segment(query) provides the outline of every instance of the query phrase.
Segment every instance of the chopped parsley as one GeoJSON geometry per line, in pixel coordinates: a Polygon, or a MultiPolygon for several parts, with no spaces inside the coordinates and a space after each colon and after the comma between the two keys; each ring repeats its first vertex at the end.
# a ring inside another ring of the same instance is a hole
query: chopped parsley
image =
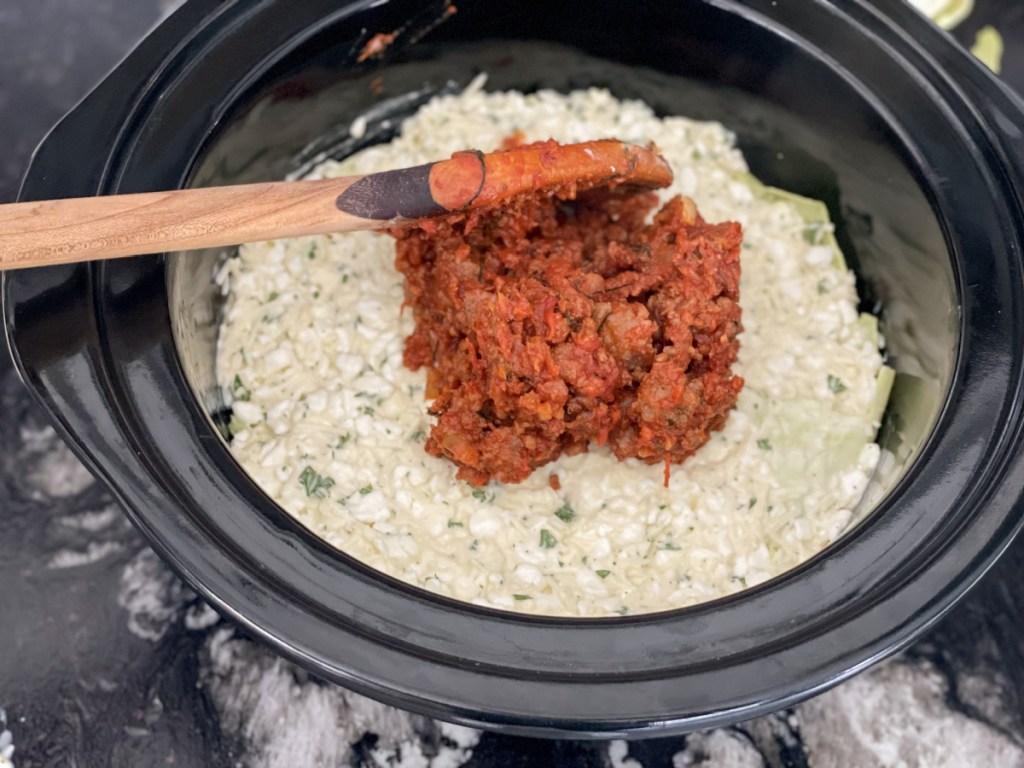
{"type": "Polygon", "coordinates": [[[847,388],[845,384],[837,377],[831,374],[828,374],[827,379],[827,384],[830,391],[836,394],[844,392],[847,388]]]}
{"type": "Polygon", "coordinates": [[[425,437],[425,432],[422,430],[416,430],[409,438],[414,442],[420,442],[424,441],[425,437]]]}
{"type": "Polygon", "coordinates": [[[757,440],[757,447],[762,450],[772,450],[772,446],[770,442],[767,438],[762,438],[757,440]]]}
{"type": "Polygon", "coordinates": [[[351,441],[352,437],[351,433],[347,433],[340,436],[337,443],[335,447],[339,449],[343,448],[347,443],[351,441]]]}
{"type": "Polygon", "coordinates": [[[251,398],[251,391],[246,387],[244,385],[239,375],[236,374],[233,381],[232,390],[232,394],[235,399],[242,402],[248,402],[251,398]]]}
{"type": "Polygon", "coordinates": [[[569,523],[573,521],[575,517],[575,513],[571,506],[567,503],[566,503],[554,512],[555,516],[564,522],[569,523]]]}
{"type": "Polygon", "coordinates": [[[521,594],[513,594],[513,598],[517,601],[522,601],[532,599],[531,595],[521,594]]]}
{"type": "Polygon", "coordinates": [[[757,497],[750,497],[748,504],[748,509],[749,509],[756,505],[757,501],[757,497]]]}
{"type": "Polygon", "coordinates": [[[449,519],[447,523],[447,528],[456,528],[456,527],[460,528],[464,527],[463,523],[452,519],[449,519]]]}
{"type": "Polygon", "coordinates": [[[541,548],[548,549],[554,548],[557,543],[557,539],[546,529],[542,529],[540,533],[539,541],[541,548]]]}
{"type": "Polygon", "coordinates": [[[606,579],[605,578],[610,575],[611,571],[606,569],[596,570],[596,574],[602,579],[606,579]]]}
{"type": "Polygon", "coordinates": [[[358,412],[364,415],[371,416],[375,415],[375,409],[371,406],[366,405],[362,405],[357,408],[358,412]]]}
{"type": "Polygon", "coordinates": [[[373,490],[373,484],[367,484],[359,489],[358,492],[361,495],[366,495],[370,494],[373,490]]]}
{"type": "Polygon", "coordinates": [[[269,294],[268,301],[269,302],[275,301],[278,297],[279,299],[279,293],[275,291],[273,291],[269,294]]]}
{"type": "Polygon", "coordinates": [[[487,501],[487,494],[483,489],[479,488],[475,488],[472,492],[472,496],[476,499],[482,502],[487,501]]]}
{"type": "Polygon", "coordinates": [[[313,260],[317,254],[317,244],[314,242],[310,248],[307,255],[309,260],[313,260]]]}
{"type": "Polygon", "coordinates": [[[816,224],[811,226],[804,228],[802,234],[804,240],[809,244],[818,244],[820,240],[821,228],[822,224],[816,224]]]}
{"type": "Polygon", "coordinates": [[[335,480],[330,477],[321,475],[314,470],[311,466],[306,466],[299,476],[299,482],[305,490],[308,497],[325,498],[330,490],[335,484],[335,480]]]}
{"type": "Polygon", "coordinates": [[[666,541],[661,545],[660,549],[664,551],[680,551],[681,547],[673,542],[671,541],[666,541]]]}
{"type": "Polygon", "coordinates": [[[627,606],[622,606],[616,611],[619,615],[624,616],[628,613],[629,610],[627,606]]]}

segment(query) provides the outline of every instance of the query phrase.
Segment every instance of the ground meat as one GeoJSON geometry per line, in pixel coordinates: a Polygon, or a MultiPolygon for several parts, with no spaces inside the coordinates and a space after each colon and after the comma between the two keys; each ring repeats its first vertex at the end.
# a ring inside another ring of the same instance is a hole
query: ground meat
{"type": "Polygon", "coordinates": [[[731,372],[741,328],[738,302],[740,225],[704,223],[691,199],[675,197],[646,225],[645,220],[658,203],[654,193],[627,195],[594,191],[568,202],[543,195],[522,198],[509,205],[397,231],[397,267],[405,276],[405,305],[412,310],[417,327],[406,341],[404,363],[413,370],[427,367],[431,412],[437,419],[425,447],[430,454],[449,458],[459,466],[458,477],[473,484],[520,482],[538,467],[562,455],[586,451],[590,442],[608,446],[620,460],[629,457],[667,465],[683,461],[707,441],[711,431],[721,428],[743,385],[731,372]]]}

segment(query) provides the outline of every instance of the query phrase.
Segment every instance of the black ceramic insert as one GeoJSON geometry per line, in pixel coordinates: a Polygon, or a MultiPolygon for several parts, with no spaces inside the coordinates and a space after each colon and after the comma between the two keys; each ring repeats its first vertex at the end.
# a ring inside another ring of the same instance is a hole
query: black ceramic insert
{"type": "Polygon", "coordinates": [[[619,97],[642,98],[660,112],[720,120],[734,130],[755,172],[763,181],[827,200],[867,301],[880,304],[892,364],[899,374],[881,440],[894,459],[877,481],[885,497],[859,527],[802,568],[731,598],[683,611],[599,621],[531,618],[461,605],[385,578],[316,540],[266,497],[237,466],[216,426],[223,409],[214,386],[213,353],[218,307],[210,276],[219,256],[176,255],[11,273],[3,281],[5,331],[22,375],[82,459],[108,483],[152,544],[207,600],[278,650],[326,678],[404,707],[448,719],[520,733],[579,736],[676,732],[744,719],[793,702],[836,682],[907,643],[935,621],[990,566],[1019,528],[1022,354],[1024,343],[1023,262],[1024,111],[1019,102],[900,0],[782,3],[765,0],[680,0],[674,3],[595,0],[583,14],[574,0],[502,4],[465,0],[447,17],[444,3],[257,0],[191,0],[159,28],[50,135],[34,159],[21,196],[24,200],[280,178],[325,154],[345,154],[391,135],[404,115],[435,93],[458,89],[483,70],[490,89],[607,86],[619,97]],[[358,61],[372,35],[399,32],[381,56],[358,61]],[[366,138],[347,139],[347,126],[360,113],[368,119],[366,138]]]}

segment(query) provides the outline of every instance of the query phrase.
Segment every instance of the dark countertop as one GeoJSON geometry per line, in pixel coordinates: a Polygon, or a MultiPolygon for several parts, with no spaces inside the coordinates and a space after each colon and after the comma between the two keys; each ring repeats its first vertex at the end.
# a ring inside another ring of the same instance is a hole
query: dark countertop
{"type": "MultiPolygon", "coordinates": [[[[67,451],[17,380],[6,354],[0,358],[0,767],[16,766],[385,766],[453,768],[457,766],[599,766],[637,768],[657,766],[858,768],[862,766],[1024,766],[1024,597],[1018,587],[1024,556],[1024,541],[1019,541],[945,620],[899,656],[794,709],[730,728],[684,737],[636,742],[584,743],[503,737],[438,723],[390,708],[318,681],[237,632],[200,601],[153,555],[107,493],[67,451]]],[[[6,150],[0,163],[0,202],[12,200],[31,149],[48,129],[175,1],[165,0],[7,0],[0,5],[0,133],[6,150]]],[[[1013,0],[977,0],[975,13],[955,33],[969,43],[982,23],[995,23],[1007,41],[1004,78],[1024,92],[1024,5],[1013,0]]]]}

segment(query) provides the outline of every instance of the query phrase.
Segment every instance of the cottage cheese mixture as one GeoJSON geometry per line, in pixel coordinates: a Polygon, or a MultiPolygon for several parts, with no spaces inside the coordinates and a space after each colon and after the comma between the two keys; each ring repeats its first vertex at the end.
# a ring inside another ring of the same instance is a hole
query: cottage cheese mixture
{"type": "Polygon", "coordinates": [[[744,228],[740,295],[744,328],[735,373],[746,379],[736,410],[698,453],[672,469],[670,488],[663,488],[663,468],[632,459],[621,463],[601,447],[547,464],[520,484],[474,487],[455,478],[455,464],[427,455],[422,446],[432,422],[424,396],[425,375],[402,365],[403,340],[414,330],[410,313],[402,314],[403,280],[394,267],[395,240],[372,232],[248,244],[217,275],[228,297],[218,348],[218,378],[233,409],[231,450],[264,490],[317,535],[369,565],[419,587],[479,605],[524,612],[571,616],[626,615],[683,607],[729,594],[787,571],[828,545],[848,527],[880,455],[874,439],[893,375],[882,363],[875,318],[857,315],[854,281],[841,259],[824,205],[763,186],[752,177],[725,127],[676,117],[659,119],[641,102],[619,102],[602,89],[562,94],[483,93],[478,84],[459,96],[435,99],[404,124],[401,137],[316,171],[326,178],[436,161],[471,146],[488,152],[518,130],[530,141],[553,139],[566,143],[611,137],[641,145],[654,141],[675,170],[675,183],[659,193],[663,201],[679,193],[693,197],[706,221],[738,221],[744,228]]]}

